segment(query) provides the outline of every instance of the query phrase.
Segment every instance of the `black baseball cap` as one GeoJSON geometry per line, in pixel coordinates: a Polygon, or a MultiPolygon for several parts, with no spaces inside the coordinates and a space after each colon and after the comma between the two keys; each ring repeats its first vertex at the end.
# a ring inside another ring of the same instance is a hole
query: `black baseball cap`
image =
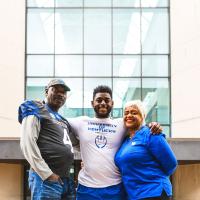
{"type": "Polygon", "coordinates": [[[64,87],[65,91],[70,91],[70,88],[66,85],[64,81],[60,79],[52,79],[45,88],[45,90],[47,90],[51,87],[55,85],[60,85],[64,87]]]}

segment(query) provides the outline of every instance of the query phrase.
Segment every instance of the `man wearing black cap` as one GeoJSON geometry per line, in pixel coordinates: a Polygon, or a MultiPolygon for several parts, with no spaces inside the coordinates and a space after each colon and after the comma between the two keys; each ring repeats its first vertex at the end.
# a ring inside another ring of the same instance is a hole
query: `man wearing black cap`
{"type": "Polygon", "coordinates": [[[22,123],[22,131],[20,144],[23,153],[31,168],[29,172],[29,185],[31,190],[32,200],[47,199],[59,200],[63,199],[68,200],[74,199],[73,192],[70,184],[69,173],[73,160],[73,151],[72,144],[77,146],[78,142],[71,131],[69,123],[57,111],[65,104],[67,93],[71,89],[62,80],[56,79],[52,79],[45,89],[46,102],[43,103],[38,101],[25,101],[19,108],[19,122],[22,123]]]}

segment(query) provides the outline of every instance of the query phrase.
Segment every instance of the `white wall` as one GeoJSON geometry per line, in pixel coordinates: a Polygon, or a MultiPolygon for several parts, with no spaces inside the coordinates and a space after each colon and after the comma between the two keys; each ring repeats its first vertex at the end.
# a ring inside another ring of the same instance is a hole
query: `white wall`
{"type": "Polygon", "coordinates": [[[19,125],[17,121],[17,108],[19,104],[24,98],[24,71],[25,49],[25,0],[7,0],[5,1],[1,0],[0,13],[0,22],[1,26],[0,37],[0,137],[14,137],[19,136],[19,125]]]}
{"type": "Polygon", "coordinates": [[[172,93],[172,97],[171,101],[172,105],[172,137],[188,138],[192,137],[193,138],[200,137],[200,0],[171,0],[171,59],[172,93]]]}

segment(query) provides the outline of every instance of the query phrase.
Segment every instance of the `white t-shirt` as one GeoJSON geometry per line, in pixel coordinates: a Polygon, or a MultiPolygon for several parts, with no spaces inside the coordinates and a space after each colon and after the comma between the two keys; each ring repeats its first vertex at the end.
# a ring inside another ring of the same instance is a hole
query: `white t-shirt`
{"type": "Polygon", "coordinates": [[[114,163],[114,157],[116,152],[120,146],[125,135],[125,129],[123,125],[123,122],[121,118],[115,119],[107,118],[103,119],[95,118],[90,118],[86,116],[81,117],[68,119],[69,122],[72,127],[77,135],[80,141],[81,156],[84,164],[84,166],[79,173],[78,179],[79,183],[85,186],[90,187],[97,188],[106,187],[110,186],[115,185],[121,182],[121,177],[118,169],[114,163]]]}

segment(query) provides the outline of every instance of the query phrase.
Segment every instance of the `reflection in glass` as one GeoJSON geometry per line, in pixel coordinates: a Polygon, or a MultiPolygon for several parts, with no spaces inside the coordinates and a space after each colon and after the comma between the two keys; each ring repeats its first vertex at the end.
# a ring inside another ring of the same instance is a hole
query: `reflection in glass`
{"type": "Polygon", "coordinates": [[[84,0],[84,6],[87,7],[111,7],[111,5],[112,1],[110,0],[84,0]]]}
{"type": "Polygon", "coordinates": [[[37,99],[42,101],[43,99],[44,101],[45,95],[45,86],[47,86],[48,82],[52,79],[50,78],[28,78],[26,84],[27,88],[26,86],[26,99],[30,99],[32,100],[37,99]]]}
{"type": "Polygon", "coordinates": [[[45,54],[54,52],[54,20],[53,9],[28,9],[27,20],[27,53],[34,53],[39,54],[43,53],[45,54]]]}
{"type": "Polygon", "coordinates": [[[163,130],[163,132],[166,136],[168,139],[170,136],[170,130],[169,126],[163,126],[162,124],[163,130]]]}
{"type": "Polygon", "coordinates": [[[84,75],[87,76],[101,76],[105,77],[107,76],[111,76],[111,56],[97,55],[85,55],[84,60],[84,75]]]}
{"type": "Polygon", "coordinates": [[[142,75],[145,76],[168,76],[168,56],[160,55],[144,55],[146,56],[142,56],[142,75]]]}
{"type": "Polygon", "coordinates": [[[54,7],[54,0],[27,0],[27,6],[30,7],[54,7]]]}
{"type": "Polygon", "coordinates": [[[83,31],[82,10],[80,9],[58,9],[56,10],[55,19],[55,51],[57,54],[70,53],[82,53],[83,47],[82,48],[83,43],[82,38],[83,31]]]}
{"type": "Polygon", "coordinates": [[[168,0],[141,0],[141,6],[144,7],[168,7],[168,0]]]}
{"type": "Polygon", "coordinates": [[[30,55],[28,56],[27,57],[27,76],[53,76],[53,71],[54,71],[53,67],[54,61],[53,55],[30,55]]]}
{"type": "Polygon", "coordinates": [[[145,53],[161,53],[169,53],[169,37],[168,22],[168,18],[167,9],[143,9],[142,12],[142,52],[145,53]]]}
{"type": "Polygon", "coordinates": [[[83,91],[82,78],[60,78],[65,81],[65,82],[70,88],[70,92],[67,93],[67,99],[65,104],[60,112],[64,117],[74,117],[83,115],[83,91]]]}
{"type": "MultiPolygon", "coordinates": [[[[84,108],[83,111],[84,115],[83,113],[84,116],[94,117],[95,116],[95,112],[94,112],[93,108],[84,108]]],[[[91,105],[91,107],[92,107],[92,106],[91,105]]]]}
{"type": "Polygon", "coordinates": [[[83,0],[55,0],[56,7],[82,7],[83,5],[83,0]]]}
{"type": "Polygon", "coordinates": [[[83,59],[81,55],[56,55],[55,58],[55,75],[58,76],[82,76],[83,74],[83,59]]]}
{"type": "Polygon", "coordinates": [[[112,113],[112,117],[115,118],[122,118],[123,116],[123,108],[113,108],[112,113]]]}
{"type": "Polygon", "coordinates": [[[113,0],[113,6],[116,7],[140,7],[140,0],[113,0]]]}
{"type": "Polygon", "coordinates": [[[114,78],[113,81],[113,91],[114,107],[117,108],[123,108],[125,103],[128,101],[135,99],[141,99],[141,83],[139,78],[131,78],[133,79],[127,78],[114,78]]]}
{"type": "Polygon", "coordinates": [[[123,77],[140,76],[140,68],[141,68],[140,56],[124,55],[120,55],[122,56],[113,56],[113,76],[123,77]]]}
{"type": "MultiPolygon", "coordinates": [[[[83,114],[82,112],[83,92],[82,83],[82,79],[80,78],[70,78],[64,79],[66,78],[60,78],[65,81],[66,84],[70,87],[71,91],[69,92],[67,92],[67,99],[65,104],[59,111],[62,115],[66,117],[70,117],[79,116],[83,114]]],[[[28,78],[27,81],[26,94],[26,98],[29,99],[33,99],[44,100],[45,96],[45,87],[49,82],[52,79],[48,78],[28,78]]]]}
{"type": "Polygon", "coordinates": [[[113,12],[113,52],[116,53],[125,54],[129,54],[140,53],[140,13],[138,9],[114,9],[113,12]]]}
{"type": "Polygon", "coordinates": [[[169,122],[169,86],[168,79],[163,78],[151,79],[152,78],[147,79],[143,78],[142,83],[142,92],[143,102],[146,108],[147,116],[147,120],[150,121],[156,121],[160,123],[168,124],[169,122]]]}
{"type": "Polygon", "coordinates": [[[111,53],[111,10],[109,9],[85,9],[84,12],[84,52],[87,53],[93,53],[91,54],[100,53],[98,54],[107,53],[111,53]]]}

